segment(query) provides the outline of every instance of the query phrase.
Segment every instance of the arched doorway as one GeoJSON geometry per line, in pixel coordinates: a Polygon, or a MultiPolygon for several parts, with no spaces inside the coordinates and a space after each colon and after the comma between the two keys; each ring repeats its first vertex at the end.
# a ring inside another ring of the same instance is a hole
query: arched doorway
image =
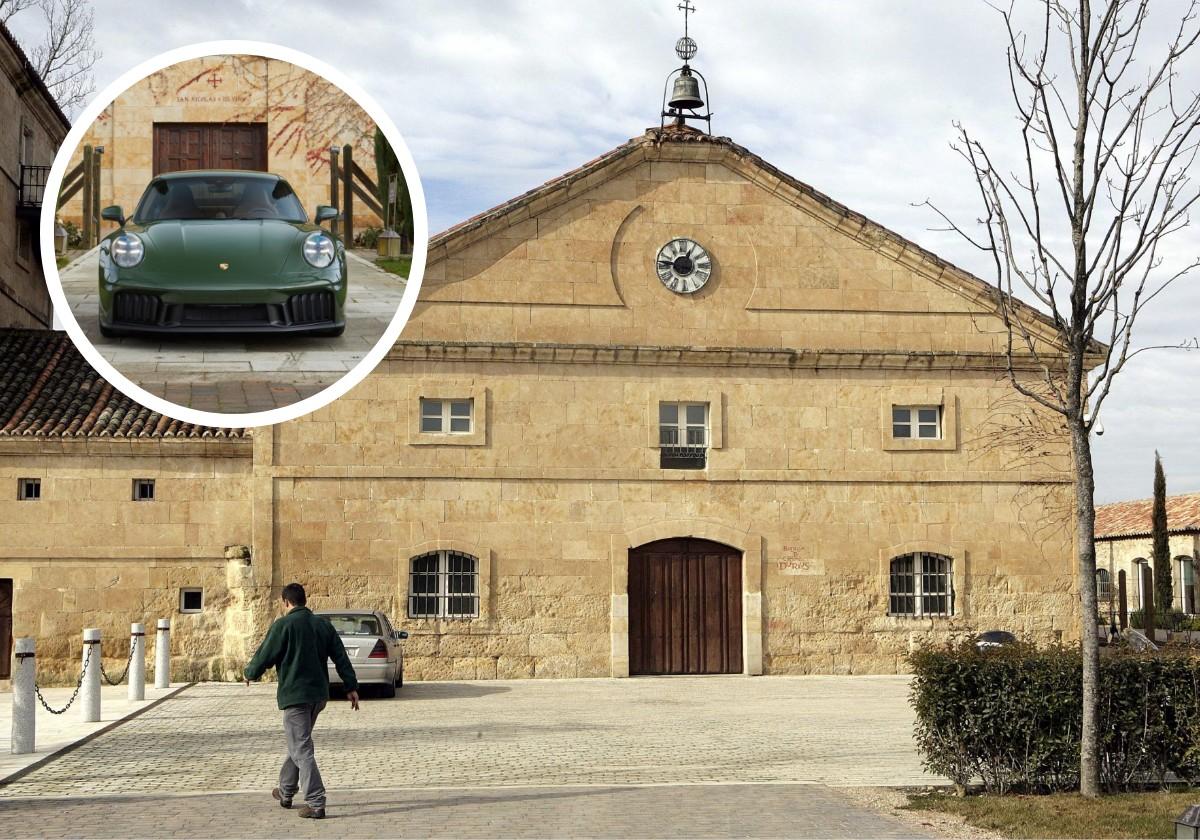
{"type": "Polygon", "coordinates": [[[629,668],[631,674],[708,674],[742,673],[742,558],[739,550],[716,542],[693,538],[671,538],[648,543],[629,551],[628,587],[629,603],[629,668]]]}

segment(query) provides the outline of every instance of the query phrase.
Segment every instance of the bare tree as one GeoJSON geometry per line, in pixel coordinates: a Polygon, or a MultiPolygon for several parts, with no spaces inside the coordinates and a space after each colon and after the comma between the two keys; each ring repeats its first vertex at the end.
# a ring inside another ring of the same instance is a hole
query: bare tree
{"type": "Polygon", "coordinates": [[[992,259],[996,280],[995,308],[1004,325],[1009,382],[1021,395],[1062,416],[1069,434],[1074,474],[1078,588],[1081,600],[1083,717],[1079,789],[1085,797],[1099,796],[1097,701],[1099,658],[1096,612],[1093,471],[1089,434],[1116,378],[1131,359],[1148,348],[1135,343],[1135,327],[1143,310],[1170,286],[1200,266],[1200,258],[1174,254],[1165,242],[1189,224],[1189,211],[1200,199],[1196,181],[1189,176],[1200,150],[1200,101],[1192,52],[1200,35],[1197,0],[1167,4],[1176,14],[1162,52],[1147,61],[1141,54],[1152,26],[1149,0],[1061,0],[1020,4],[1020,15],[1035,7],[1037,23],[1024,30],[1015,5],[996,7],[1005,25],[1010,88],[1018,117],[1019,139],[1011,166],[1003,161],[1012,147],[991,148],[959,124],[955,149],[971,167],[984,212],[970,231],[932,207],[955,230],[992,259]],[[1017,297],[1035,300],[1049,317],[1052,330],[1017,297]],[[1017,371],[1041,371],[1034,382],[1017,371]]]}
{"type": "Polygon", "coordinates": [[[34,0],[0,0],[0,23],[6,24],[11,17],[29,7],[33,4],[34,0]]]}
{"type": "Polygon", "coordinates": [[[94,43],[94,14],[88,0],[36,0],[45,22],[45,31],[42,41],[31,50],[30,58],[35,68],[64,111],[71,112],[84,103],[94,90],[92,70],[101,55],[94,43]]]}

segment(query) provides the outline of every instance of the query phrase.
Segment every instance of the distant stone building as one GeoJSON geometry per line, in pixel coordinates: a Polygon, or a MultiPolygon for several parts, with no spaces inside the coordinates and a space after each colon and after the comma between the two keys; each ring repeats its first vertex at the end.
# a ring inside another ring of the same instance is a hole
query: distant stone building
{"type": "MultiPolygon", "coordinates": [[[[1153,570],[1152,518],[1153,498],[1099,505],[1096,509],[1095,533],[1097,544],[1097,590],[1103,613],[1107,619],[1110,606],[1115,611],[1120,575],[1125,574],[1128,610],[1142,609],[1152,594],[1143,590],[1141,568],[1148,566],[1153,570]]],[[[1172,559],[1173,600],[1175,608],[1189,615],[1197,614],[1196,568],[1200,558],[1200,492],[1167,497],[1167,514],[1170,554],[1172,559]]]]}
{"type": "MultiPolygon", "coordinates": [[[[81,626],[100,626],[121,656],[129,620],[174,617],[179,670],[191,675],[234,675],[272,615],[281,585],[304,581],[315,607],[379,607],[412,634],[406,646],[410,678],[623,676],[644,673],[893,673],[913,647],[998,627],[1039,642],[1077,639],[1078,602],[1071,548],[1072,477],[1066,436],[1050,421],[1034,447],[1020,433],[1039,412],[1006,383],[1003,331],[987,284],[832,200],[727,139],[671,125],[649,130],[574,171],[432,238],[422,292],[411,321],[378,370],[340,400],[302,419],[247,433],[182,426],[123,401],[63,344],[10,336],[0,414],[0,550],[0,576],[16,581],[14,628],[51,647],[63,674],[77,667],[76,637],[81,626]],[[26,478],[39,480],[35,499],[20,500],[26,478]]],[[[1032,327],[1051,343],[1054,329],[1031,316],[1032,327]]],[[[1039,374],[1019,357],[1021,376],[1039,374]]]]}
{"type": "Polygon", "coordinates": [[[42,268],[38,230],[45,180],[56,152],[70,128],[70,123],[10,32],[0,22],[0,197],[0,327],[52,327],[53,317],[42,268]]]}
{"type": "MultiPolygon", "coordinates": [[[[72,168],[82,160],[84,146],[101,147],[100,205],[117,204],[131,214],[152,176],[165,172],[196,169],[247,169],[274,172],[290,182],[310,216],[317,204],[330,204],[329,147],[351,145],[358,165],[374,180],[374,122],[350,97],[325,79],[289,62],[257,56],[229,55],[187,60],[156,72],[121,93],[92,124],[71,161],[72,168]]],[[[77,223],[82,221],[82,194],[77,194],[62,207],[61,218],[77,223]]],[[[356,213],[356,229],[379,220],[361,207],[356,213]]]]}

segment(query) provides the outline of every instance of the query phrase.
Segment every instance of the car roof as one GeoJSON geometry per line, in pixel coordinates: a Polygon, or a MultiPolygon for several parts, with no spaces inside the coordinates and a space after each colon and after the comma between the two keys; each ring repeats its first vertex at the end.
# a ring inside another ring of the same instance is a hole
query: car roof
{"type": "Polygon", "coordinates": [[[172,180],[196,176],[206,177],[211,176],[236,177],[247,177],[267,179],[282,180],[280,176],[266,172],[251,170],[198,169],[194,170],[175,171],[156,175],[155,180],[172,180]]]}

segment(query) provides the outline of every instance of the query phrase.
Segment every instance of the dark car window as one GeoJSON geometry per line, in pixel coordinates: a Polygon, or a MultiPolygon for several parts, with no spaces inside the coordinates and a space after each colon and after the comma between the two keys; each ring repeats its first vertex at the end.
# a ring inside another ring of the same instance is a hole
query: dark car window
{"type": "Polygon", "coordinates": [[[349,614],[326,614],[325,616],[332,624],[335,630],[341,635],[360,635],[381,636],[380,625],[376,617],[371,615],[349,614]]]}
{"type": "Polygon", "coordinates": [[[281,179],[219,175],[198,175],[173,178],[160,178],[151,182],[138,205],[133,219],[139,223],[172,220],[266,219],[306,223],[307,218],[302,205],[289,184],[281,179]]]}

